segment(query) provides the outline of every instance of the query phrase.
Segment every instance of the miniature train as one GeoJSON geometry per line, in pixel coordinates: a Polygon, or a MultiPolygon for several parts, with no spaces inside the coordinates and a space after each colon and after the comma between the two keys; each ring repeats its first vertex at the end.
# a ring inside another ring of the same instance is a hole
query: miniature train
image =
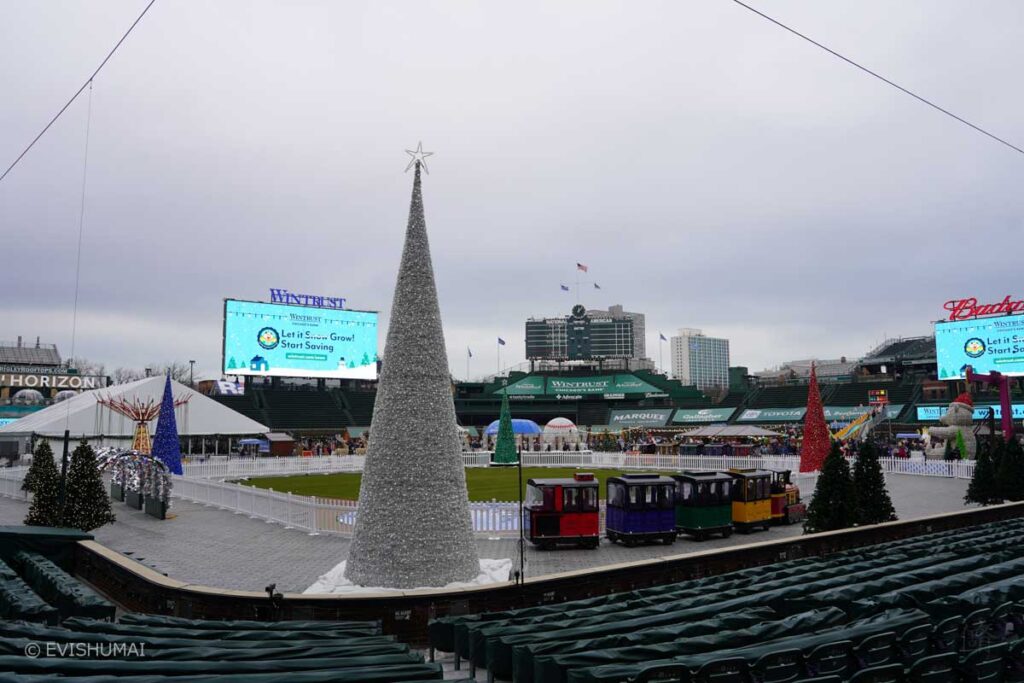
{"type": "MultiPolygon", "coordinates": [[[[643,543],[673,543],[678,534],[686,534],[700,541],[716,533],[727,539],[736,530],[745,533],[761,528],[767,530],[773,525],[797,523],[805,518],[806,510],[789,470],[732,469],[726,472],[710,471],[687,471],[671,476],[648,473],[624,474],[607,478],[605,534],[609,541],[631,547],[643,543]]],[[[572,479],[529,479],[523,513],[524,536],[542,550],[565,545],[596,549],[600,542],[599,483],[593,473],[576,473],[572,479]]]]}

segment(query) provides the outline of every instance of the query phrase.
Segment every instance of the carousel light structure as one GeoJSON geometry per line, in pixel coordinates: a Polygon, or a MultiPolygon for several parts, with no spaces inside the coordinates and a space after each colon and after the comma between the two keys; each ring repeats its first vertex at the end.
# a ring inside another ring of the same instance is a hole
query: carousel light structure
{"type": "MultiPolygon", "coordinates": [[[[129,400],[101,396],[97,398],[97,403],[136,422],[133,442],[131,450],[144,454],[150,454],[152,450],[152,442],[148,424],[159,416],[161,404],[153,398],[146,401],[136,397],[129,400]]],[[[191,394],[182,398],[175,399],[174,404],[175,409],[187,403],[191,399],[191,394]]]]}

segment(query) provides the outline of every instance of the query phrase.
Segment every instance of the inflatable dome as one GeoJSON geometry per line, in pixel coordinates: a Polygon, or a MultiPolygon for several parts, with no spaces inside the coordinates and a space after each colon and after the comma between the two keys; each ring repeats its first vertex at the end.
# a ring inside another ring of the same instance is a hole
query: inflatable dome
{"type": "Polygon", "coordinates": [[[54,398],[54,402],[57,403],[67,400],[74,397],[78,395],[78,392],[74,390],[62,390],[56,394],[54,398]]]}
{"type": "Polygon", "coordinates": [[[555,442],[557,439],[560,443],[567,444],[572,444],[579,441],[579,431],[575,424],[569,419],[562,417],[557,417],[549,421],[545,426],[543,432],[543,437],[546,442],[555,442]]]}
{"type": "Polygon", "coordinates": [[[34,389],[23,389],[15,393],[12,399],[12,403],[20,405],[39,405],[43,404],[45,400],[41,392],[34,389]]]}

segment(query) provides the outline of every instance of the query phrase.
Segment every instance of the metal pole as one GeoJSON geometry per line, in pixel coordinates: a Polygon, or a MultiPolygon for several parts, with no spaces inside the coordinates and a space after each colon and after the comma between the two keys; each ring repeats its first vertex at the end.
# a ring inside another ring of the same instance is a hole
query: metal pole
{"type": "Polygon", "coordinates": [[[59,490],[58,507],[60,520],[63,520],[65,503],[66,483],[69,455],[69,442],[70,434],[67,428],[64,433],[63,446],[62,462],[59,486],[59,490]]]}
{"type": "Polygon", "coordinates": [[[518,476],[519,527],[519,573],[518,584],[524,583],[525,563],[524,549],[525,547],[525,536],[523,514],[523,492],[522,469],[522,447],[520,443],[518,451],[518,460],[517,464],[518,476]]]}
{"type": "Polygon", "coordinates": [[[194,366],[196,362],[195,360],[189,360],[190,368],[190,388],[194,388],[194,366]]]}

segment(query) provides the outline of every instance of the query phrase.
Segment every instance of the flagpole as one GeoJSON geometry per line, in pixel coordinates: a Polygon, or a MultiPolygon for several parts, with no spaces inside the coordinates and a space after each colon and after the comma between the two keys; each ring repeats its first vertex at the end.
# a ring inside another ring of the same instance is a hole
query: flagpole
{"type": "Polygon", "coordinates": [[[467,357],[466,364],[467,370],[466,379],[467,383],[470,379],[470,366],[471,352],[467,347],[467,357]]]}
{"type": "Polygon", "coordinates": [[[663,357],[663,339],[661,333],[659,333],[659,367],[664,374],[663,357]]]}
{"type": "Polygon", "coordinates": [[[500,350],[501,346],[500,342],[496,343],[497,353],[497,371],[496,378],[500,377],[501,373],[500,350]]]}

